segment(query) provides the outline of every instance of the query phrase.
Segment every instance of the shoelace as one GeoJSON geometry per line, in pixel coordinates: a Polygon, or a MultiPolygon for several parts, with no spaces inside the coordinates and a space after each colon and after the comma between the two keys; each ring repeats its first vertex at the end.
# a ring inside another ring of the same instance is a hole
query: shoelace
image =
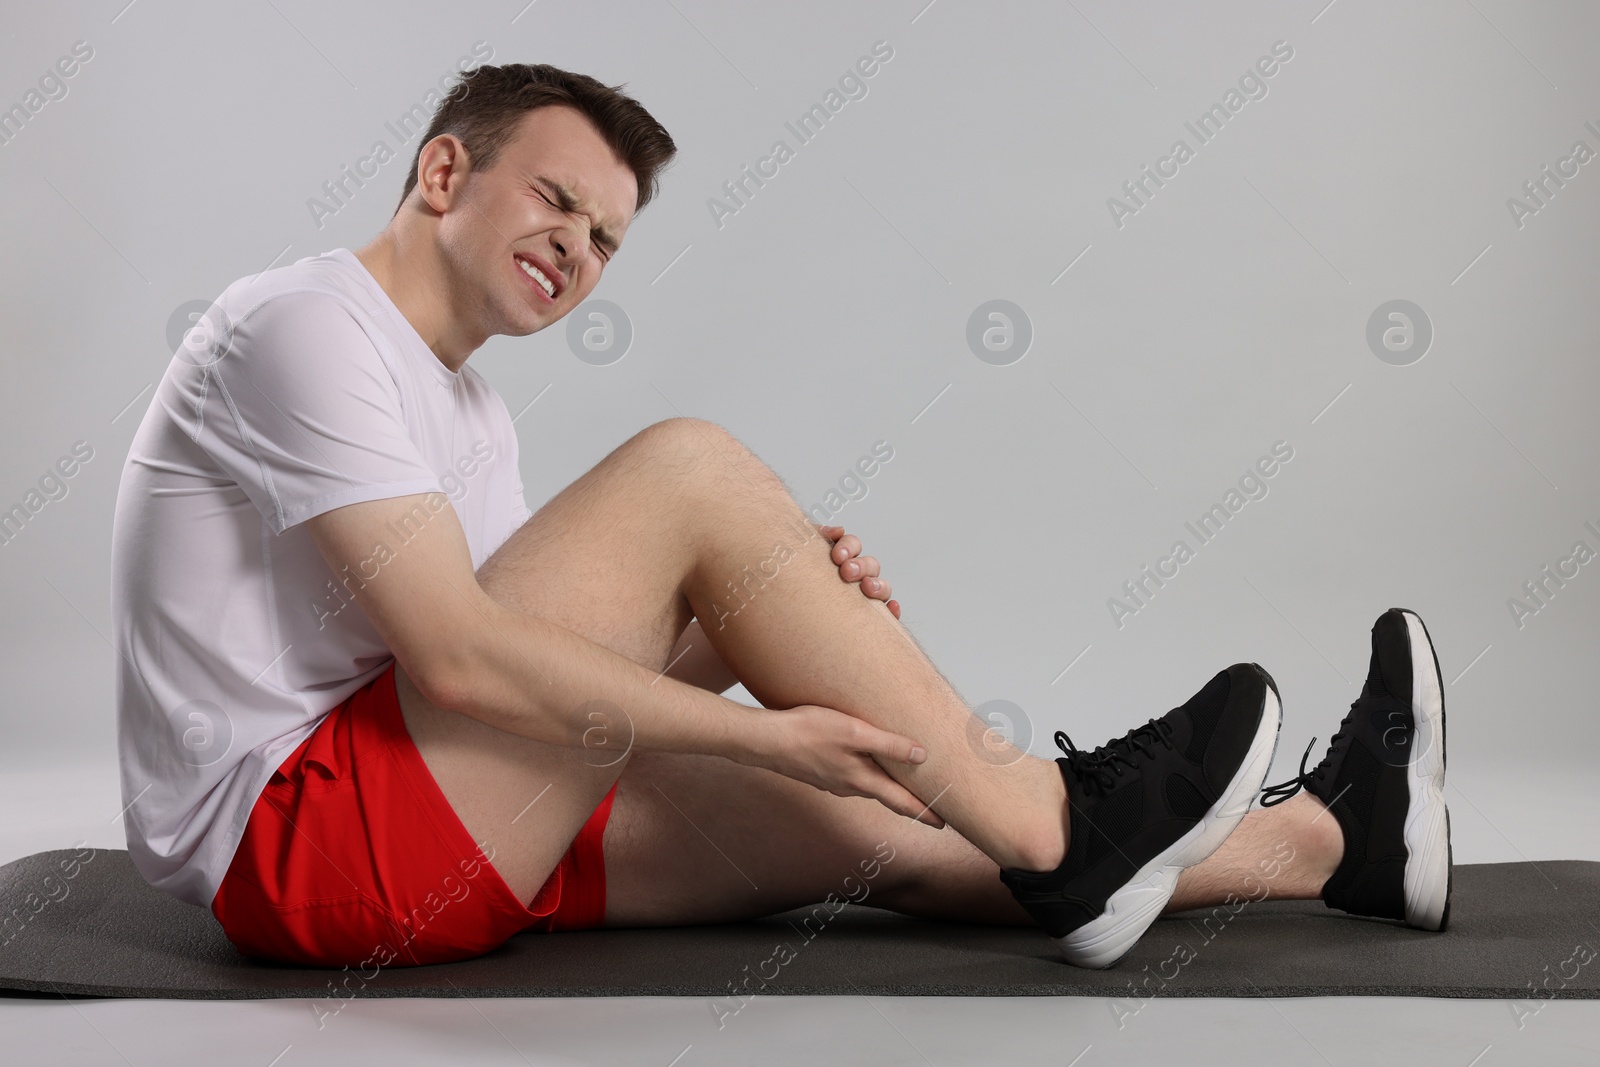
{"type": "Polygon", "coordinates": [[[1154,746],[1159,743],[1169,749],[1176,748],[1170,740],[1174,728],[1165,720],[1152,719],[1135,729],[1090,751],[1079,750],[1064,731],[1056,731],[1054,741],[1065,754],[1068,769],[1087,790],[1092,782],[1101,795],[1113,788],[1117,778],[1123,774],[1123,765],[1136,770],[1135,751],[1148,760],[1152,754],[1154,746]]]}
{"type": "Polygon", "coordinates": [[[1321,777],[1346,736],[1347,725],[1351,720],[1351,715],[1363,698],[1358,698],[1352,705],[1340,727],[1331,738],[1328,753],[1310,773],[1306,769],[1306,762],[1317,738],[1312,738],[1300,762],[1300,770],[1296,777],[1277,785],[1264,787],[1261,796],[1261,807],[1267,807],[1282,803],[1290,799],[1312,780],[1321,777]]]}
{"type": "MultiPolygon", "coordinates": [[[[1313,737],[1301,759],[1299,773],[1293,778],[1282,783],[1264,787],[1261,794],[1261,807],[1267,807],[1282,803],[1292,798],[1313,778],[1321,772],[1323,764],[1319,763],[1318,767],[1309,773],[1306,769],[1306,762],[1317,739],[1313,737]]],[[[1336,733],[1335,741],[1340,737],[1336,733]]]]}
{"type": "Polygon", "coordinates": [[[1305,765],[1316,739],[1312,739],[1300,763],[1300,772],[1296,777],[1278,785],[1263,787],[1260,806],[1265,807],[1284,802],[1291,798],[1313,779],[1321,777],[1339,749],[1346,736],[1347,726],[1358,705],[1372,698],[1364,686],[1362,694],[1352,705],[1346,718],[1331,739],[1328,753],[1318,765],[1308,773],[1305,765]]]}

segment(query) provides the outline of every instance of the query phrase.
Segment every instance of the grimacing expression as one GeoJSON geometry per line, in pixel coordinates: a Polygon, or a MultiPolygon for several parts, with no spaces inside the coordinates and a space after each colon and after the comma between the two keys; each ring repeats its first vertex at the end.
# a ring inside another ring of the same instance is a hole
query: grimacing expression
{"type": "Polygon", "coordinates": [[[598,282],[632,220],[637,196],[637,179],[580,111],[565,106],[546,106],[528,113],[488,170],[470,172],[462,203],[450,210],[459,229],[446,246],[455,246],[457,265],[474,284],[494,332],[520,336],[545,328],[582,303],[598,282]]]}

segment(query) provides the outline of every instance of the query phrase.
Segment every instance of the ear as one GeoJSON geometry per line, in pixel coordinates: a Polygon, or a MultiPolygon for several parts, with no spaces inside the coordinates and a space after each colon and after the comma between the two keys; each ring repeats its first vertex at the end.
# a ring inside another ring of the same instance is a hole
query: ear
{"type": "Polygon", "coordinates": [[[471,171],[470,159],[464,144],[454,134],[444,133],[437,136],[422,148],[418,158],[416,190],[432,209],[442,215],[454,206],[462,194],[471,171]]]}

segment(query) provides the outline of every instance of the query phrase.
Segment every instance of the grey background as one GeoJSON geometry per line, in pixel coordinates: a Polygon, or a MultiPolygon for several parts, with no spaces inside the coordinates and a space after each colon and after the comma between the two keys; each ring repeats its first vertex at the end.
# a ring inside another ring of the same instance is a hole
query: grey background
{"type": "MultiPolygon", "coordinates": [[[[10,766],[115,753],[107,562],[115,487],[130,438],[171,353],[169,318],[245,274],[369,239],[388,221],[415,147],[385,128],[477,47],[493,62],[545,61],[625,84],[673,132],[682,152],[595,295],[625,308],[634,332],[627,356],[603,367],[576,359],[563,326],[526,338],[495,338],[472,358],[519,415],[523,477],[534,508],[646,423],[684,413],[722,422],[776,469],[809,508],[879,439],[895,454],[837,518],[882,559],[912,630],[969,702],[1013,701],[1041,754],[1058,727],[1090,746],[1180,702],[1229,661],[1257,659],[1277,676],[1287,711],[1274,777],[1287,776],[1313,733],[1319,754],[1365,674],[1369,625],[1392,604],[1420,611],[1441,650],[1456,784],[1558,756],[1586,768],[1594,755],[1600,562],[1590,564],[1519,630],[1506,601],[1598,524],[1594,261],[1600,163],[1591,163],[1519,230],[1506,201],[1579,139],[1600,150],[1593,5],[1294,3],[1036,5],[656,2],[417,5],[115,2],[12,9],[1,49],[8,105],[81,38],[95,54],[0,153],[5,337],[0,506],[10,507],[80,438],[96,456],[0,555],[3,760],[10,766]],[[1295,457],[1143,610],[1117,627],[1106,604],[1280,439],[1295,457]],[[1420,304],[1435,331],[1427,356],[1405,367],[1382,362],[1365,343],[1368,315],[1394,298],[1420,304]],[[968,349],[968,316],[992,298],[1024,308],[1034,339],[1021,361],[996,367],[968,349]],[[1280,39],[1295,53],[1208,145],[1185,129],[1280,39]],[[808,145],[785,130],[881,39],[895,54],[808,145]],[[399,153],[319,230],[306,203],[381,138],[399,153]],[[1106,202],[1181,137],[1196,155],[1119,229],[1106,202]],[[719,228],[706,202],[783,137],[796,157],[719,228]]],[[[1513,850],[1546,818],[1533,803],[1486,815],[1482,839],[1513,850]]]]}
{"type": "MultiPolygon", "coordinates": [[[[1519,630],[1505,602],[1600,520],[1594,473],[1596,162],[1518,229],[1505,202],[1600,122],[1594,5],[1500,1],[982,4],[958,0],[750,5],[716,0],[425,4],[111,1],[7,6],[0,41],[0,108],[12,104],[81,39],[95,55],[1,152],[0,510],[11,507],[79,439],[96,456],[0,555],[0,860],[79,842],[120,848],[108,607],[110,524],[120,464],[169,355],[173,312],[267,266],[366,242],[388,221],[414,149],[385,130],[482,41],[491,62],[546,61],[623,83],[675,134],[682,155],[594,296],[624,308],[635,333],[626,357],[601,367],[576,358],[562,326],[525,339],[495,338],[473,357],[518,418],[528,504],[537,507],[635,430],[680,413],[722,422],[775,468],[809,508],[879,439],[896,454],[837,517],[883,560],[910,627],[969,702],[1012,701],[1042,755],[1058,727],[1092,746],[1180,702],[1225,663],[1254,658],[1276,674],[1287,709],[1273,780],[1289,775],[1312,733],[1323,747],[1364,675],[1371,620],[1391,604],[1420,611],[1440,648],[1450,719],[1449,797],[1457,862],[1600,856],[1594,829],[1599,562],[1590,564],[1519,630]],[[1140,613],[1117,629],[1105,604],[1280,439],[1296,456],[1140,613]],[[720,230],[706,204],[881,39],[895,57],[720,230]],[[1120,230],[1105,202],[1159,157],[1279,39],[1295,57],[1120,230]],[[1399,298],[1423,307],[1436,335],[1421,361],[1394,367],[1367,348],[1368,316],[1399,298]],[[968,316],[990,299],[1021,306],[1034,334],[1024,359],[996,367],[967,348],[968,316]],[[306,202],[382,138],[400,154],[319,229],[306,202]]],[[[1175,1034],[1196,1062],[1404,1059],[1408,1063],[1574,1062],[1594,1047],[1594,1004],[1552,1003],[1528,1019],[1509,1004],[1358,1000],[1155,1002],[1124,1030],[1092,999],[770,998],[730,1037],[691,999],[355,1005],[324,1031],[302,1005],[0,1002],[12,1045],[52,1062],[343,1063],[378,1049],[390,1061],[728,1063],[1170,1062],[1175,1034]]]]}

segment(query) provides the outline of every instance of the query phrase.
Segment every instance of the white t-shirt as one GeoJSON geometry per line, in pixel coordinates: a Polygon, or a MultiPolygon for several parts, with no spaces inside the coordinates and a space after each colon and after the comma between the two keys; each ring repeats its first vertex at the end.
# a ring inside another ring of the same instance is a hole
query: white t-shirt
{"type": "MultiPolygon", "coordinates": [[[[209,907],[240,840],[253,805],[273,772],[332,708],[383,671],[394,657],[347,590],[360,588],[352,573],[340,585],[303,523],[320,513],[361,501],[429,492],[447,494],[464,528],[475,569],[527,518],[514,429],[504,401],[471,366],[453,374],[441,363],[351,250],[341,248],[232,283],[190,331],[168,366],[138,429],[123,469],[114,516],[111,603],[117,666],[118,742],[128,847],[134,864],[153,886],[194,905],[209,907]]],[[[402,551],[415,526],[383,538],[390,551],[402,551]]]]}

